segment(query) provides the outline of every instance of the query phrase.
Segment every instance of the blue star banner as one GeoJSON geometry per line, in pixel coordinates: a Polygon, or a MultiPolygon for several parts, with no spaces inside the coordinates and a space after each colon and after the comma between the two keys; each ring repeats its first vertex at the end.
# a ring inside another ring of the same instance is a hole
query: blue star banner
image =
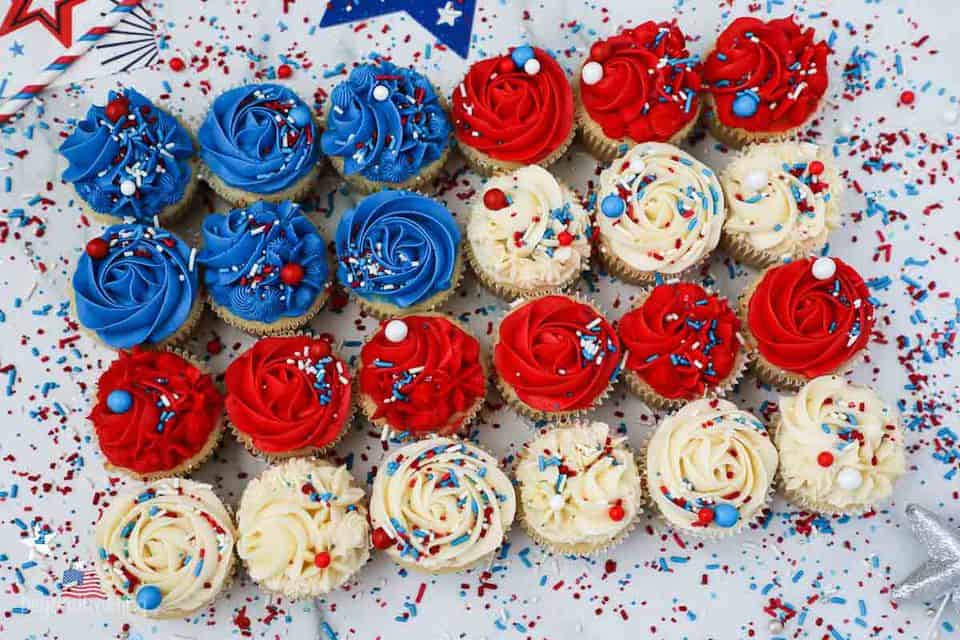
{"type": "Polygon", "coordinates": [[[332,0],[327,3],[327,9],[320,24],[321,27],[328,27],[377,17],[401,11],[405,12],[437,38],[439,42],[456,52],[461,57],[466,58],[468,54],[476,4],[476,0],[332,0]]]}

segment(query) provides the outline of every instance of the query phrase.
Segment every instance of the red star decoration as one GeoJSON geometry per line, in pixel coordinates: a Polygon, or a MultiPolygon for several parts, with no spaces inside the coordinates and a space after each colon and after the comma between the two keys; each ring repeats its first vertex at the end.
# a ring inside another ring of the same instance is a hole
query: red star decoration
{"type": "Polygon", "coordinates": [[[66,49],[72,45],[73,8],[87,0],[57,0],[55,7],[55,16],[51,16],[45,9],[30,10],[29,8],[33,0],[14,0],[0,26],[0,36],[4,36],[32,23],[37,22],[41,23],[66,49]]]}

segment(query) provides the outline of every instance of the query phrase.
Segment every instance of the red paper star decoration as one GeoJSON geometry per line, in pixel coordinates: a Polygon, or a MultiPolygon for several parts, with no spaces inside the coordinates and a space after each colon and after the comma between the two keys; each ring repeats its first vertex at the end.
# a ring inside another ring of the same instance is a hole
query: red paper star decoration
{"type": "Polygon", "coordinates": [[[13,0],[0,27],[0,36],[6,35],[35,22],[42,24],[66,49],[72,45],[73,8],[87,0],[58,0],[55,4],[55,16],[51,16],[45,9],[30,10],[30,6],[33,0],[13,0]]]}

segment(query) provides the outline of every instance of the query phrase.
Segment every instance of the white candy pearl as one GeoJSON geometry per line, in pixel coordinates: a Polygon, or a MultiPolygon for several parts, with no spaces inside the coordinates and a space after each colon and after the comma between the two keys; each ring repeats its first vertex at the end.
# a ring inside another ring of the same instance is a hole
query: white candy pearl
{"type": "Polygon", "coordinates": [[[389,342],[398,343],[406,339],[408,332],[408,326],[403,320],[392,320],[387,323],[384,332],[385,332],[385,336],[389,342]]]}
{"type": "Polygon", "coordinates": [[[841,470],[837,477],[837,481],[840,487],[848,491],[853,491],[857,489],[862,485],[863,479],[859,470],[851,467],[846,467],[841,470]]]}
{"type": "Polygon", "coordinates": [[[772,633],[778,633],[782,632],[784,627],[780,620],[776,619],[771,619],[768,624],[768,630],[772,633]]]}
{"type": "Polygon", "coordinates": [[[554,494],[550,499],[550,508],[555,511],[559,511],[564,507],[565,501],[564,497],[560,494],[554,494]]]}
{"type": "Polygon", "coordinates": [[[769,177],[767,171],[763,169],[757,169],[749,172],[744,178],[744,185],[749,192],[758,192],[767,186],[769,177]]]}
{"type": "Polygon", "coordinates": [[[960,116],[957,110],[949,109],[943,113],[943,117],[944,121],[948,124],[955,124],[960,116]]]}
{"type": "Polygon", "coordinates": [[[597,84],[604,76],[604,71],[602,66],[599,62],[591,61],[585,64],[582,69],[582,80],[587,86],[597,84]]]}
{"type": "Polygon", "coordinates": [[[372,94],[375,100],[380,101],[384,101],[388,99],[390,94],[390,91],[388,87],[384,85],[376,85],[373,90],[372,94]]]}
{"type": "Polygon", "coordinates": [[[120,185],[120,192],[125,196],[133,196],[136,192],[136,184],[131,180],[124,180],[120,185]]]}
{"type": "Polygon", "coordinates": [[[815,278],[819,280],[825,280],[830,278],[836,273],[836,264],[830,257],[821,257],[815,261],[812,267],[812,273],[815,278]]]}
{"type": "Polygon", "coordinates": [[[524,65],[524,71],[529,75],[535,75],[539,73],[541,69],[541,65],[539,61],[535,58],[529,58],[524,65]]]}

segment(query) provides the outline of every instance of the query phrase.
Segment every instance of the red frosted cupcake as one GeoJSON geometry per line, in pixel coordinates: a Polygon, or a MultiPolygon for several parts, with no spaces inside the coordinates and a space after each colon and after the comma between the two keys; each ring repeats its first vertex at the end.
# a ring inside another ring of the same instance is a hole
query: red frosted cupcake
{"type": "Polygon", "coordinates": [[[435,434],[450,435],[464,428],[476,415],[482,406],[486,391],[486,371],[478,341],[455,322],[441,314],[426,313],[403,316],[384,322],[362,347],[358,372],[360,409],[372,423],[390,430],[416,436],[435,434]]]}
{"type": "Polygon", "coordinates": [[[618,335],[600,312],[591,305],[565,295],[545,295],[515,306],[500,322],[495,338],[494,363],[497,384],[508,403],[521,413],[534,419],[556,419],[579,415],[599,405],[608,392],[619,371],[623,355],[618,335]]]}
{"type": "Polygon", "coordinates": [[[867,286],[858,272],[838,258],[821,257],[804,259],[769,268],[741,296],[740,308],[749,348],[754,351],[756,372],[762,381],[786,389],[796,390],[815,377],[844,372],[866,346],[874,325],[874,309],[867,286]]]}
{"type": "Polygon", "coordinates": [[[452,115],[457,142],[471,167],[483,175],[512,171],[525,165],[538,164],[545,167],[557,160],[567,149],[574,135],[574,107],[572,90],[563,69],[545,50],[524,45],[513,49],[506,55],[486,59],[473,64],[464,79],[454,90],[452,98],[452,115]]]}
{"type": "Polygon", "coordinates": [[[633,144],[652,141],[667,142],[677,145],[690,133],[700,113],[701,103],[697,95],[701,85],[699,59],[688,52],[685,36],[675,23],[650,21],[593,44],[588,58],[581,68],[577,98],[577,119],[585,144],[592,154],[603,160],[613,160],[633,144]]]}
{"type": "Polygon", "coordinates": [[[224,401],[211,376],[203,371],[198,364],[175,352],[142,350],[123,351],[103,374],[98,383],[96,404],[89,415],[108,469],[114,469],[144,480],[186,474],[210,455],[219,441],[222,431],[224,401]]]}
{"type": "Polygon", "coordinates": [[[323,452],[331,448],[347,429],[352,413],[351,375],[345,363],[336,355],[328,342],[305,336],[286,336],[262,338],[229,365],[225,374],[227,416],[237,436],[250,451],[274,458],[282,458],[323,452]]]}
{"type": "Polygon", "coordinates": [[[635,307],[621,318],[618,328],[620,338],[628,355],[624,368],[624,374],[629,387],[649,405],[660,409],[675,409],[690,401],[710,395],[723,395],[736,384],[746,362],[745,353],[740,335],[740,320],[724,298],[708,292],[697,284],[680,282],[659,285],[640,297],[635,307]]]}
{"type": "Polygon", "coordinates": [[[792,134],[813,117],[828,87],[827,55],[832,52],[825,41],[816,41],[815,29],[802,27],[791,17],[766,21],[751,17],[738,18],[728,26],[718,38],[703,67],[703,82],[709,93],[709,119],[712,131],[720,140],[737,147],[752,142],[759,142],[792,134]]]}

